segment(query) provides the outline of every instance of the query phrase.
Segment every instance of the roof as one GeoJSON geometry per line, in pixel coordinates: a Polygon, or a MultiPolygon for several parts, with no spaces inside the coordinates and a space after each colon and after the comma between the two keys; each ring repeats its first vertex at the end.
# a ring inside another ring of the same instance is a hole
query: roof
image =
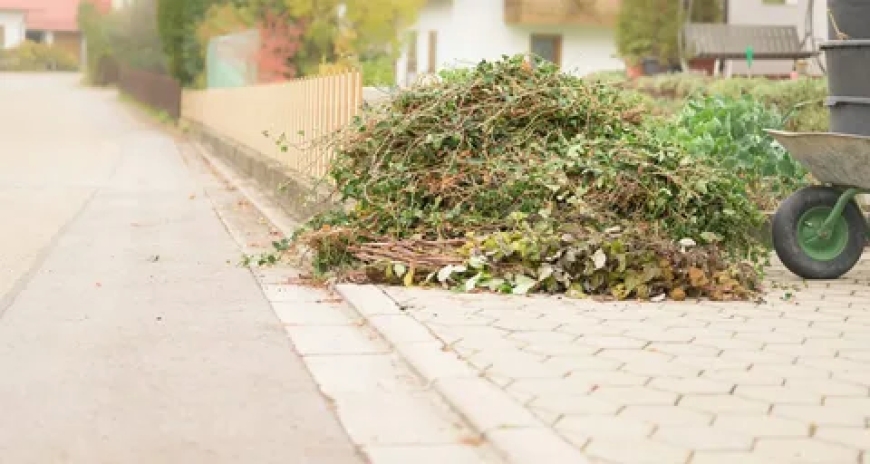
{"type": "MultiPolygon", "coordinates": [[[[77,14],[79,3],[83,0],[0,0],[0,10],[22,10],[26,12],[26,20],[27,30],[74,31],[78,31],[77,14]]],[[[106,13],[111,9],[111,0],[89,0],[106,13]]]]}

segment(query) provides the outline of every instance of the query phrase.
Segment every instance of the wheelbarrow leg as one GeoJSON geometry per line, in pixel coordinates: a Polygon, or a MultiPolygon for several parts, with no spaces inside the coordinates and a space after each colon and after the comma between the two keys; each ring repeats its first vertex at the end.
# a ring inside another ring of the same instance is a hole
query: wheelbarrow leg
{"type": "Polygon", "coordinates": [[[861,189],[855,188],[849,188],[840,195],[838,200],[826,219],[820,227],[817,234],[821,237],[825,237],[830,234],[835,223],[842,214],[847,204],[853,200],[856,196],[862,192],[861,189]]]}

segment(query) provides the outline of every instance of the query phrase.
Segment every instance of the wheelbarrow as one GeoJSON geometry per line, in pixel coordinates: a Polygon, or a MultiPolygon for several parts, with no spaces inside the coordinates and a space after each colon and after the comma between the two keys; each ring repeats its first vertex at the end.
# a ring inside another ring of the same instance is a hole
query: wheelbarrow
{"type": "Polygon", "coordinates": [[[772,235],[775,252],[785,267],[802,278],[817,280],[838,278],[850,271],[861,257],[867,240],[868,223],[856,200],[856,195],[870,193],[870,137],[832,133],[797,133],[767,130],[783,147],[811,173],[820,184],[806,187],[792,194],[777,209],[772,221],[772,235]]]}

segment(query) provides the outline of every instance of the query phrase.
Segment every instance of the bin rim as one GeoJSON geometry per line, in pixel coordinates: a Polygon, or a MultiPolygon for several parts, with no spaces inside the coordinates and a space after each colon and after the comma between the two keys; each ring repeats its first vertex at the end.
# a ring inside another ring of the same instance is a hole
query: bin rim
{"type": "Polygon", "coordinates": [[[859,48],[870,48],[870,39],[857,39],[851,40],[831,40],[822,42],[819,46],[820,50],[838,49],[859,48]]]}

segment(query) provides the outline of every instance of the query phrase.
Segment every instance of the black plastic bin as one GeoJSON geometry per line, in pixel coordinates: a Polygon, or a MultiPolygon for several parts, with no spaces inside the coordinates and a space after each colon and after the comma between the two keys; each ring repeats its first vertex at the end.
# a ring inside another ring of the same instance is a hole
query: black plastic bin
{"type": "Polygon", "coordinates": [[[828,0],[828,8],[831,12],[828,16],[828,23],[829,39],[834,40],[842,39],[836,35],[838,27],[841,32],[847,35],[849,39],[870,39],[870,1],[866,0],[828,0]],[[831,21],[831,16],[835,20],[831,21]],[[837,24],[835,29],[834,22],[837,24]]]}
{"type": "MultiPolygon", "coordinates": [[[[827,66],[829,95],[836,96],[870,97],[870,40],[846,40],[842,41],[828,41],[821,44],[820,49],[824,52],[827,66]]],[[[866,1],[870,4],[870,0],[866,1]]]]}
{"type": "Polygon", "coordinates": [[[850,97],[830,96],[825,99],[825,105],[829,108],[830,114],[830,132],[855,135],[870,136],[870,98],[858,97],[850,97]]]}

